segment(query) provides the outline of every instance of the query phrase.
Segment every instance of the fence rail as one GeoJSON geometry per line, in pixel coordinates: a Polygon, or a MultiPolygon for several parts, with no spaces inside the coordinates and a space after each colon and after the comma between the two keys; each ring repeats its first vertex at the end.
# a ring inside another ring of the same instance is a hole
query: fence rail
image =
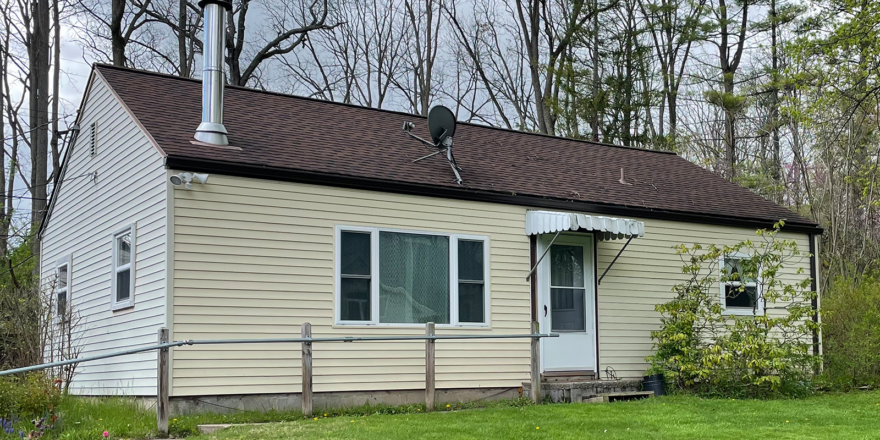
{"type": "Polygon", "coordinates": [[[311,416],[313,411],[312,362],[312,343],[380,341],[425,341],[426,379],[425,394],[427,411],[433,410],[435,397],[435,349],[436,341],[449,340],[510,339],[531,339],[530,371],[531,389],[530,397],[535,403],[539,403],[540,397],[539,340],[543,338],[560,336],[554,333],[539,333],[538,322],[532,322],[532,333],[528,334],[444,335],[436,335],[434,322],[426,324],[426,335],[386,336],[377,336],[311,337],[311,323],[302,323],[300,338],[231,339],[169,341],[169,331],[165,327],[158,329],[158,343],[154,345],[116,352],[1,371],[0,376],[22,373],[151,351],[158,350],[157,363],[157,420],[158,430],[163,434],[168,434],[170,376],[169,353],[171,348],[200,345],[275,343],[300,343],[302,352],[302,412],[307,416],[311,416]]]}

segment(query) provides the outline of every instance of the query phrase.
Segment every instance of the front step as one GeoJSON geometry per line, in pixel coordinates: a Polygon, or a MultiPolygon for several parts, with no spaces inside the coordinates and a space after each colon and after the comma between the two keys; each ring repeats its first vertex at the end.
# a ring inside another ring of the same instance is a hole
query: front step
{"type": "Polygon", "coordinates": [[[636,391],[634,392],[626,392],[608,393],[600,394],[598,397],[602,399],[603,402],[612,402],[634,400],[638,400],[646,398],[651,398],[655,397],[654,391],[636,391]]]}
{"type": "MultiPolygon", "coordinates": [[[[551,403],[587,403],[622,400],[623,394],[642,393],[642,380],[637,379],[629,380],[596,380],[565,382],[542,382],[541,389],[543,396],[549,396],[551,403]],[[602,396],[612,396],[607,401],[602,396]]],[[[531,382],[523,382],[523,394],[528,395],[531,386],[531,382]]]]}

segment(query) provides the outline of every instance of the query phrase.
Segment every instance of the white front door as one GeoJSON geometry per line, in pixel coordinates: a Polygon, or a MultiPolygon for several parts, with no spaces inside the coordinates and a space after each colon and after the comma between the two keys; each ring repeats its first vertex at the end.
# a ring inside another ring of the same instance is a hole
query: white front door
{"type": "MultiPolygon", "coordinates": [[[[542,371],[580,371],[589,370],[597,372],[596,357],[595,285],[593,236],[584,234],[572,235],[559,235],[538,268],[539,306],[538,313],[542,332],[559,333],[559,338],[542,338],[542,371]]],[[[550,234],[539,237],[538,255],[543,254],[555,234],[550,234]]]]}

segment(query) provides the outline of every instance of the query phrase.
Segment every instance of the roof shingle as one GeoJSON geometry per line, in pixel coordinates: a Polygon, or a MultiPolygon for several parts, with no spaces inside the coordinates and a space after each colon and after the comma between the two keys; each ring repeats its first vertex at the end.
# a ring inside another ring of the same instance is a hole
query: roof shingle
{"type": "MultiPolygon", "coordinates": [[[[413,133],[427,137],[426,119],[418,116],[235,87],[226,87],[224,118],[230,143],[241,151],[192,144],[193,134],[200,121],[201,83],[196,80],[101,65],[96,68],[169,157],[204,159],[238,164],[460,189],[444,157],[437,156],[414,164],[412,160],[432,152],[401,132],[403,121],[415,122],[413,133]]],[[[791,223],[811,226],[817,224],[673,154],[614,146],[462,123],[456,131],[454,151],[457,162],[463,169],[464,187],[470,190],[584,202],[604,205],[774,222],[782,218],[791,223]],[[628,184],[619,183],[622,168],[628,184]]]]}

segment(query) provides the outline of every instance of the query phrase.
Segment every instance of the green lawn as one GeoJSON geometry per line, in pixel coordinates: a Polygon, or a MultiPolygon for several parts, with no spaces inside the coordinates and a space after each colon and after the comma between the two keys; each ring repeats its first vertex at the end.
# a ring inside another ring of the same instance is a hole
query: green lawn
{"type": "MultiPolygon", "coordinates": [[[[283,421],[264,425],[236,427],[209,435],[189,438],[194,440],[327,439],[527,439],[603,438],[614,439],[788,439],[880,439],[880,392],[857,392],[848,394],[828,394],[800,400],[773,400],[769,401],[706,399],[679,396],[610,404],[568,404],[532,406],[524,400],[488,403],[489,409],[456,410],[474,404],[461,404],[430,414],[424,414],[422,405],[399,407],[364,407],[318,414],[318,420],[305,420],[295,411],[273,412],[240,412],[226,415],[210,414],[176,417],[171,422],[171,436],[178,437],[193,435],[199,423],[237,423],[283,421]]],[[[109,440],[153,438],[157,436],[155,409],[139,407],[130,399],[97,399],[65,398],[59,410],[61,417],[60,427],[47,432],[46,439],[103,440],[102,432],[108,431],[109,440]]],[[[5,434],[0,431],[0,440],[19,440],[17,433],[5,434]]],[[[30,422],[22,421],[18,424],[23,428],[30,422]]]]}
{"type": "Polygon", "coordinates": [[[320,417],[316,420],[310,420],[237,427],[198,438],[202,440],[263,439],[425,439],[512,439],[529,438],[566,439],[602,438],[615,439],[782,439],[880,439],[880,391],[839,395],[824,395],[801,400],[777,400],[771,401],[704,399],[689,397],[668,397],[635,402],[603,404],[550,405],[443,412],[429,414],[380,415],[356,417],[320,417]]]}

